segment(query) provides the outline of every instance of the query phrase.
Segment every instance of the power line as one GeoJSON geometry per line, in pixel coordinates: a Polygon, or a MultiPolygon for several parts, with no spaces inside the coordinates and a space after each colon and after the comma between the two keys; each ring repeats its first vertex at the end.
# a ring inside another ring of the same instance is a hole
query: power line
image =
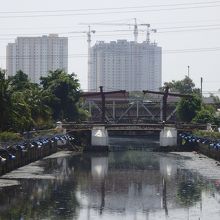
{"type": "MultiPolygon", "coordinates": [[[[157,28],[159,34],[160,33],[179,32],[193,31],[208,30],[219,30],[220,28],[220,24],[209,24],[207,25],[201,25],[185,26],[167,27],[157,28]],[[200,27],[210,27],[208,28],[198,28],[200,27]],[[188,29],[183,29],[185,28],[190,28],[188,29]],[[161,30],[166,30],[164,31],[159,31],[161,30]],[[174,30],[169,30],[169,29],[173,29],[174,30]],[[177,30],[174,29],[179,29],[177,30]],[[181,30],[182,29],[184,30],[181,30]]],[[[47,32],[47,33],[42,32],[40,33],[25,33],[20,36],[21,37],[26,36],[33,37],[37,37],[40,35],[47,35],[51,34],[47,32]]],[[[56,34],[62,35],[66,35],[62,37],[70,37],[68,38],[77,37],[81,37],[85,35],[73,36],[68,36],[68,34],[74,34],[74,31],[68,31],[66,32],[56,32],[56,34]]],[[[121,32],[131,32],[134,30],[100,30],[99,33],[104,33],[121,32]]],[[[18,33],[9,33],[7,34],[0,34],[0,36],[18,36],[18,38],[20,34],[18,33]]],[[[123,35],[121,34],[101,35],[98,34],[95,36],[106,36],[123,35]]],[[[76,31],[79,32],[75,34],[78,34],[84,32],[82,31],[76,31]]],[[[141,32],[146,32],[146,30],[138,30],[141,32]]],[[[14,39],[12,38],[8,38],[9,39],[14,39]]],[[[5,40],[6,38],[2,38],[5,40]]],[[[127,33],[126,35],[128,35],[127,33]]],[[[1,37],[0,39],[1,41],[1,37]]]]}
{"type": "Polygon", "coordinates": [[[174,26],[168,27],[170,26],[166,27],[160,27],[162,28],[158,27],[157,29],[176,29],[191,28],[196,28],[207,27],[211,27],[220,26],[220,24],[207,24],[203,25],[196,25],[182,26],[174,26]]]}
{"type": "Polygon", "coordinates": [[[69,28],[67,29],[71,28],[71,30],[74,26],[76,28],[80,27],[78,25],[72,26],[74,25],[68,26],[54,26],[38,27],[18,27],[16,24],[16,27],[10,28],[9,27],[5,28],[1,27],[1,30],[13,30],[11,29],[16,30],[29,30],[44,29],[65,29],[69,28]]]}
{"type": "MultiPolygon", "coordinates": [[[[156,29],[158,30],[157,33],[158,34],[170,33],[187,32],[204,31],[212,31],[210,30],[215,31],[220,30],[220,27],[214,27],[216,28],[212,27],[214,28],[202,28],[192,29],[174,30],[160,31],[160,29],[156,29]]],[[[96,34],[97,37],[103,37],[120,36],[130,36],[130,34],[128,33],[127,34],[121,33],[117,34],[119,33],[115,33],[113,34],[103,34],[105,35],[101,34],[96,34]]],[[[68,36],[69,38],[82,37],[80,36],[70,36],[72,35],[68,36]]],[[[141,32],[144,32],[140,34],[145,35],[144,31],[145,33],[146,31],[144,30],[138,30],[141,32]]],[[[124,32],[128,32],[132,32],[132,30],[124,30],[124,32]]]]}
{"type": "MultiPolygon", "coordinates": [[[[78,53],[80,54],[75,53],[77,54],[62,55],[55,55],[51,54],[47,55],[25,56],[20,56],[18,57],[14,56],[10,56],[7,58],[14,59],[41,59],[45,57],[51,57],[56,58],[60,57],[67,58],[87,58],[88,56],[88,54],[78,53]]],[[[213,47],[211,48],[193,48],[185,49],[169,50],[165,50],[161,53],[164,54],[172,54],[181,53],[200,52],[209,52],[220,51],[220,47],[213,47]]],[[[126,55],[130,56],[143,57],[144,54],[138,53],[127,53],[125,50],[126,55]]],[[[106,53],[101,56],[109,55],[107,56],[112,55],[115,57],[119,57],[122,55],[116,55],[112,53],[106,53]]],[[[0,59],[6,59],[6,56],[0,56],[0,59]]],[[[156,51],[155,53],[157,53],[156,51]]],[[[160,53],[159,51],[158,53],[160,53]]],[[[93,57],[92,55],[91,57],[93,57]]]]}
{"type": "Polygon", "coordinates": [[[163,11],[182,10],[191,9],[210,8],[215,8],[220,6],[220,4],[216,4],[218,5],[207,5],[195,6],[181,7],[165,8],[157,9],[159,8],[144,10],[136,10],[112,11],[108,11],[89,13],[77,13],[73,14],[68,13],[58,14],[50,14],[26,15],[11,15],[13,16],[6,15],[0,16],[0,18],[36,18],[51,17],[55,17],[74,16],[83,16],[94,15],[119,14],[130,13],[134,13],[155,12],[163,11]]]}
{"type": "MultiPolygon", "coordinates": [[[[6,27],[8,28],[1,27],[1,30],[28,30],[45,29],[69,29],[77,28],[80,26],[78,25],[72,26],[74,25],[68,26],[56,26],[32,27],[18,27],[16,24],[16,27],[10,28],[6,27]]],[[[188,23],[192,24],[193,23],[210,22],[219,22],[220,20],[220,19],[211,19],[207,20],[197,20],[183,21],[167,22],[152,22],[150,23],[156,25],[173,24],[179,24],[188,23]]],[[[120,21],[121,22],[123,20],[115,20],[112,22],[120,21]]],[[[126,21],[129,20],[133,20],[131,19],[126,19],[126,21]]],[[[113,21],[105,21],[107,22],[111,22],[113,21]]],[[[141,23],[145,23],[144,21],[141,23]]],[[[125,20],[124,18],[123,22],[125,20]]],[[[206,24],[209,25],[211,24],[206,24]]],[[[213,25],[212,23],[211,25],[213,25]]],[[[205,27],[205,24],[204,25],[205,27]]]]}
{"type": "Polygon", "coordinates": [[[202,28],[192,29],[174,30],[160,31],[156,32],[159,34],[168,33],[173,33],[184,32],[188,32],[203,31],[208,31],[212,30],[216,31],[220,29],[220,27],[214,27],[216,28],[212,27],[214,28],[202,28]]]}
{"type": "Polygon", "coordinates": [[[51,10],[47,10],[29,11],[0,11],[0,14],[19,14],[36,13],[50,13],[65,12],[69,12],[88,11],[95,11],[114,10],[119,10],[124,9],[122,10],[129,9],[147,8],[158,7],[168,7],[178,6],[197,5],[203,5],[208,6],[206,5],[220,3],[220,1],[209,1],[207,2],[197,2],[187,3],[169,4],[145,5],[138,6],[122,7],[112,7],[106,8],[108,7],[100,8],[96,8],[78,9],[65,9],[51,10]]]}
{"type": "MultiPolygon", "coordinates": [[[[21,37],[25,36],[32,37],[39,37],[41,35],[49,35],[52,33],[50,32],[41,32],[39,33],[26,33],[22,34],[22,36],[18,36],[21,34],[17,33],[12,33],[4,34],[0,34],[0,36],[14,36],[23,38],[21,37]]],[[[85,30],[81,31],[70,31],[72,30],[65,32],[56,32],[55,34],[61,35],[76,34],[80,34],[85,32],[85,30]]],[[[101,30],[97,32],[103,33],[116,32],[131,32],[131,30],[101,30]]],[[[65,36],[63,37],[67,37],[69,36],[65,36]]],[[[82,35],[85,36],[85,34],[82,35]]],[[[80,36],[82,36],[81,34],[80,36]]]]}

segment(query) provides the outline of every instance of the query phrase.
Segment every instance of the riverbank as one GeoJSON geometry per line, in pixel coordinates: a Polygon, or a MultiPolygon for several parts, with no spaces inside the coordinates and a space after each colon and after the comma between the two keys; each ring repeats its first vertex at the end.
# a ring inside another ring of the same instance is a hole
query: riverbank
{"type": "Polygon", "coordinates": [[[208,179],[216,180],[220,180],[220,162],[216,160],[204,155],[194,151],[192,152],[171,152],[172,154],[181,156],[183,158],[187,158],[187,160],[182,160],[181,164],[180,162],[179,164],[179,168],[182,169],[188,169],[192,171],[192,172],[196,172],[208,179]]]}
{"type": "Polygon", "coordinates": [[[208,137],[207,132],[205,133],[206,135],[204,136],[197,136],[196,134],[186,133],[180,133],[178,136],[178,142],[180,147],[178,148],[187,148],[192,151],[196,151],[205,155],[218,161],[220,161],[220,140],[218,139],[219,135],[219,133],[217,137],[214,133],[215,132],[210,133],[213,135],[209,136],[208,137]]]}
{"type": "Polygon", "coordinates": [[[17,169],[5,174],[0,177],[0,187],[6,187],[20,185],[20,180],[25,179],[33,179],[38,180],[36,179],[45,180],[54,180],[58,178],[59,173],[55,174],[56,173],[47,173],[42,167],[42,161],[45,160],[51,159],[66,158],[77,154],[76,152],[70,151],[64,150],[66,151],[62,151],[56,152],[54,153],[49,156],[43,158],[43,160],[38,160],[24,166],[17,168],[17,169]]]}
{"type": "Polygon", "coordinates": [[[56,152],[60,150],[61,149],[65,149],[80,150],[75,146],[74,142],[74,138],[68,135],[59,134],[48,137],[43,137],[35,139],[30,139],[10,145],[6,146],[0,148],[0,176],[5,174],[20,167],[24,166],[33,162],[39,160],[56,152]]]}

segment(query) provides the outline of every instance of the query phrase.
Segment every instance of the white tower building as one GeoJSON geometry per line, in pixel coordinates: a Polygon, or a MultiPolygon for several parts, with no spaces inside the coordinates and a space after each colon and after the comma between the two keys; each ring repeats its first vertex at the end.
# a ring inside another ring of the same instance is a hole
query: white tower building
{"type": "Polygon", "coordinates": [[[68,38],[64,37],[60,37],[56,34],[50,34],[49,36],[35,37],[18,37],[14,43],[8,43],[6,50],[6,63],[7,75],[11,76],[15,75],[17,71],[21,70],[28,75],[29,79],[35,83],[39,83],[40,76],[46,76],[50,70],[53,71],[57,69],[62,69],[68,72],[68,38]]]}
{"type": "Polygon", "coordinates": [[[99,91],[99,86],[103,86],[106,91],[113,90],[117,90],[121,89],[129,91],[140,91],[148,89],[149,90],[158,90],[161,85],[162,71],[161,67],[162,57],[162,48],[157,46],[157,44],[148,42],[138,43],[133,41],[129,42],[126,40],[118,40],[117,42],[113,41],[109,43],[105,43],[102,41],[98,42],[91,48],[90,55],[90,69],[88,75],[88,91],[99,91]]]}

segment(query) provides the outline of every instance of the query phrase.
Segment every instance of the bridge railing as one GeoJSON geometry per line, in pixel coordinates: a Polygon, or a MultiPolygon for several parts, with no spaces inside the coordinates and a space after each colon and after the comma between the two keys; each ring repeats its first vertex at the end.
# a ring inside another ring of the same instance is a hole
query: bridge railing
{"type": "MultiPolygon", "coordinates": [[[[177,128],[177,130],[189,131],[194,130],[205,130],[207,129],[207,125],[205,124],[195,124],[175,123],[171,123],[167,124],[161,123],[138,123],[130,124],[126,123],[114,124],[105,123],[107,124],[99,123],[84,123],[78,124],[73,122],[70,122],[63,124],[64,125],[62,126],[68,130],[90,130],[95,126],[103,126],[107,128],[109,130],[134,130],[144,129],[147,130],[162,130],[165,126],[168,127],[173,127],[177,128]]],[[[212,129],[216,129],[214,125],[212,129]]]]}

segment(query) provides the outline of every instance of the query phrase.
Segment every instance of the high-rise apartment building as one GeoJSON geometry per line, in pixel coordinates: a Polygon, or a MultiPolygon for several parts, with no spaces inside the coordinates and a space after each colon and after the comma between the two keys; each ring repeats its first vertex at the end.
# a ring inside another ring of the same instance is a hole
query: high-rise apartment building
{"type": "Polygon", "coordinates": [[[146,43],[148,42],[138,43],[133,41],[129,42],[126,40],[118,40],[117,42],[113,41],[109,43],[105,43],[102,41],[98,42],[90,49],[89,60],[88,85],[88,91],[99,91],[99,86],[103,86],[105,91],[114,90],[119,90],[121,89],[129,91],[140,91],[148,89],[149,90],[158,90],[161,86],[162,70],[161,66],[162,56],[162,49],[154,43],[146,43]]]}
{"type": "Polygon", "coordinates": [[[47,36],[37,37],[17,37],[15,43],[8,43],[6,50],[6,63],[7,75],[11,76],[15,75],[17,71],[21,70],[28,75],[31,82],[38,83],[41,76],[46,76],[50,70],[53,71],[57,69],[62,69],[68,72],[68,38],[64,37],[60,37],[56,34],[51,34],[47,36]]]}

